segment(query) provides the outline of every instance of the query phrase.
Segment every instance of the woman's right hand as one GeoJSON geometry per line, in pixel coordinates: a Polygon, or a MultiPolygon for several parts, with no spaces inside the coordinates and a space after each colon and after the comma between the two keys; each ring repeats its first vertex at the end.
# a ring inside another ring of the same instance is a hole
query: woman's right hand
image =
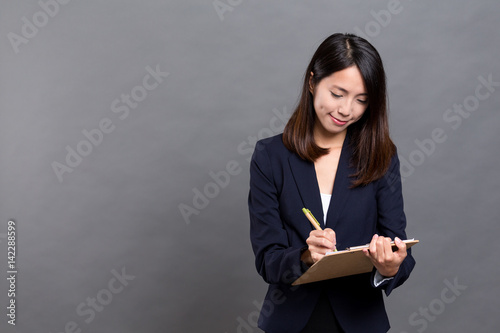
{"type": "Polygon", "coordinates": [[[323,230],[312,230],[309,236],[306,241],[308,249],[302,253],[301,260],[308,265],[311,266],[325,256],[326,252],[335,251],[336,247],[336,238],[335,233],[331,228],[326,228],[323,230]]]}

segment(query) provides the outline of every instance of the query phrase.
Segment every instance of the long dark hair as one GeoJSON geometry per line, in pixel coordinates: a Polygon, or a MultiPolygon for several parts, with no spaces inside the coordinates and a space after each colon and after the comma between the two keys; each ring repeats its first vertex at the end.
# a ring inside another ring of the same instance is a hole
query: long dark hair
{"type": "Polygon", "coordinates": [[[367,91],[369,104],[361,119],[348,127],[348,133],[353,151],[351,163],[356,169],[352,183],[353,187],[362,186],[383,177],[389,166],[391,158],[396,153],[396,148],[389,136],[387,109],[386,77],[381,57],[375,48],[367,40],[352,34],[341,34],[337,33],[330,36],[322,42],[314,54],[306,70],[300,99],[296,108],[284,130],[283,139],[285,146],[290,150],[298,154],[302,159],[313,162],[318,158],[328,153],[328,149],[319,147],[314,141],[313,130],[316,117],[313,104],[313,97],[310,91],[310,80],[314,87],[324,78],[338,71],[354,66],[358,68],[363,78],[367,91]]]}

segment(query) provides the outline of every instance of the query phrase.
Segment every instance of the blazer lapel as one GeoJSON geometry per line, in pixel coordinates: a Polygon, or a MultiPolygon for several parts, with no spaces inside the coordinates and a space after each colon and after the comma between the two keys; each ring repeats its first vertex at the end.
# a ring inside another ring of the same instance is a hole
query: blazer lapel
{"type": "MultiPolygon", "coordinates": [[[[295,183],[303,204],[305,208],[309,209],[320,223],[322,228],[325,229],[323,210],[320,193],[315,170],[313,163],[303,160],[295,154],[289,156],[289,162],[295,183]]],[[[351,152],[349,145],[349,135],[347,135],[344,141],[335,179],[331,200],[327,214],[326,225],[334,230],[339,221],[339,217],[346,203],[351,192],[351,178],[348,176],[355,172],[355,169],[350,166],[351,152]]]]}
{"type": "Polygon", "coordinates": [[[324,222],[323,208],[322,207],[320,194],[314,164],[310,162],[303,160],[295,154],[289,156],[289,163],[298,192],[302,200],[303,206],[311,211],[323,228],[325,227],[324,222]]]}
{"type": "Polygon", "coordinates": [[[327,226],[334,230],[339,221],[339,217],[346,203],[350,193],[351,179],[349,176],[355,172],[354,168],[350,167],[351,151],[349,147],[349,137],[348,134],[343,144],[333,188],[332,196],[327,215],[327,226]]]}

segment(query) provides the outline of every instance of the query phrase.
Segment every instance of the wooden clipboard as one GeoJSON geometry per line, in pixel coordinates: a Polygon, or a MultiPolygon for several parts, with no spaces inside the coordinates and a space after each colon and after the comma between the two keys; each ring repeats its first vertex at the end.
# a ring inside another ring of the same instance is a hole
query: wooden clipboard
{"type": "MultiPolygon", "coordinates": [[[[292,283],[292,285],[297,285],[320,281],[335,278],[370,272],[372,271],[373,266],[370,260],[364,255],[363,250],[364,248],[368,248],[368,244],[362,246],[352,247],[345,250],[334,252],[325,256],[309,268],[305,273],[292,283]]],[[[402,241],[406,243],[407,249],[420,242],[419,240],[410,239],[402,241]]],[[[393,245],[393,251],[397,249],[396,245],[393,245]]]]}

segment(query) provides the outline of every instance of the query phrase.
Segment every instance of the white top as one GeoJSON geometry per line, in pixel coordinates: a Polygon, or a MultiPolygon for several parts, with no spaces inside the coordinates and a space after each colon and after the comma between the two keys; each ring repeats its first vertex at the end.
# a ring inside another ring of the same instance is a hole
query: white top
{"type": "Polygon", "coordinates": [[[324,224],[326,225],[327,214],[331,199],[332,195],[330,194],[328,194],[320,193],[321,197],[322,204],[324,216],[324,224]]]}

